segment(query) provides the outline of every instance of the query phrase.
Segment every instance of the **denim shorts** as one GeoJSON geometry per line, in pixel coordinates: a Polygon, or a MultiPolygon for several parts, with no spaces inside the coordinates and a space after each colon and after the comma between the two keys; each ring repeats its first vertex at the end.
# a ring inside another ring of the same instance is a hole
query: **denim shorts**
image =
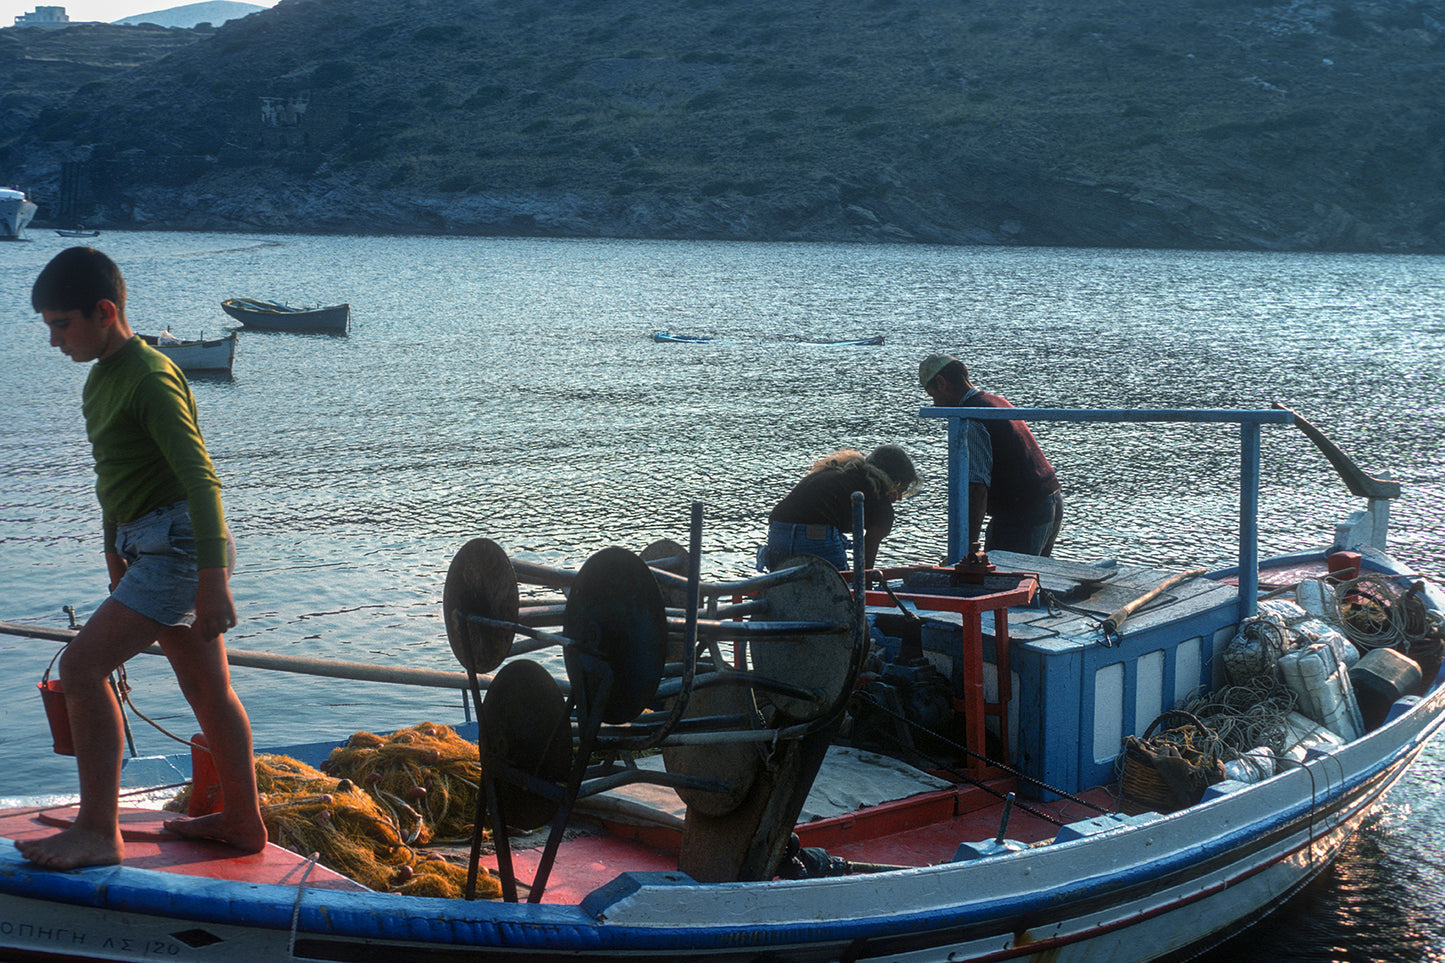
{"type": "MultiPolygon", "coordinates": [[[[195,619],[194,604],[199,579],[194,536],[187,503],[182,500],[117,526],[116,550],[128,562],[126,572],[110,597],[141,615],[167,626],[191,626],[195,619]]],[[[234,543],[228,531],[228,569],[234,567],[234,543]]]]}

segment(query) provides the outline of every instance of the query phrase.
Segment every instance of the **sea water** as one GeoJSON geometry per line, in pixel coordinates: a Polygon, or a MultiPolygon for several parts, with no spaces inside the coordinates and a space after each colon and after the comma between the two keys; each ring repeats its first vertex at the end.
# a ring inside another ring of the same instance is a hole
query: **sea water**
{"type": "MultiPolygon", "coordinates": [[[[1277,400],[1311,419],[1366,470],[1399,478],[1405,494],[1392,508],[1392,550],[1424,573],[1445,572],[1441,397],[1445,397],[1445,258],[1430,257],[625,241],[107,232],[95,242],[126,271],[135,330],[212,337],[235,325],[218,307],[225,297],[250,296],[310,305],[350,302],[353,324],[347,337],[243,330],[233,378],[194,377],[193,386],[240,555],[232,584],[242,622],[227,640],[232,648],[457,671],[439,613],[449,560],[469,538],[488,536],[514,557],[573,569],[608,544],[638,551],[660,537],[686,543],[690,504],[703,504],[705,578],[748,575],[771,507],[816,458],[836,449],[903,444],[924,476],[878,556],[882,565],[941,561],[946,546],[943,422],[919,418],[918,361],[937,350],[965,359],[979,385],[1023,406],[1114,408],[1265,408],[1277,400]],[[708,344],[659,344],[648,336],[656,329],[717,338],[708,344]],[[882,347],[841,347],[807,341],[886,335],[882,347]]],[[[28,300],[35,273],[69,241],[38,231],[0,253],[0,619],[60,627],[93,611],[107,592],[90,458],[78,402],[86,370],[53,350],[28,300]]],[[[1056,553],[1062,558],[1148,560],[1179,569],[1230,564],[1237,553],[1239,438],[1234,426],[1034,424],[1065,486],[1066,518],[1056,553]]],[[[1445,741],[1436,739],[1321,883],[1227,958],[1419,961],[1445,958],[1440,852],[1445,848],[1445,741]]],[[[460,717],[455,695],[234,670],[262,746],[460,717]]],[[[1295,428],[1264,428],[1260,553],[1318,548],[1345,514],[1361,506],[1295,428]]],[[[0,797],[73,791],[74,761],[53,754],[36,685],[56,645],[0,635],[0,797]]],[[[186,737],[195,728],[163,660],[139,656],[127,670],[136,706],[160,727],[186,737]]],[[[141,755],[177,751],[157,728],[133,717],[133,739],[141,755]]]]}

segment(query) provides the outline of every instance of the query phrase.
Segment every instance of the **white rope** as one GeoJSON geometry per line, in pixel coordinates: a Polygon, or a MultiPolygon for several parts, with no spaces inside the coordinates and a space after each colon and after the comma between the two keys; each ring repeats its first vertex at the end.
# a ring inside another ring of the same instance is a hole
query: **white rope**
{"type": "Polygon", "coordinates": [[[305,885],[319,858],[319,852],[313,852],[310,856],[305,869],[297,886],[297,894],[293,905],[293,909],[288,946],[288,955],[291,959],[295,959],[295,947],[297,939],[301,906],[305,885]]]}

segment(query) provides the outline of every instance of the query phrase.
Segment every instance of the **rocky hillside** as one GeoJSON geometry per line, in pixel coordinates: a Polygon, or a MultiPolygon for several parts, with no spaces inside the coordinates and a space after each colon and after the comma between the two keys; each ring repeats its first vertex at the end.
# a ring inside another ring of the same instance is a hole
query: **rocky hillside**
{"type": "Polygon", "coordinates": [[[43,112],[51,114],[83,87],[87,92],[104,87],[108,81],[197,41],[201,34],[150,27],[123,28],[97,24],[82,24],[59,30],[29,27],[0,29],[0,138],[0,184],[24,184],[29,190],[53,196],[42,174],[23,169],[11,145],[33,144],[31,128],[43,112]]]}
{"type": "MultiPolygon", "coordinates": [[[[249,230],[452,233],[1429,252],[1445,252],[1445,0],[802,0],[786,5],[766,0],[282,0],[276,7],[208,31],[163,31],[185,37],[148,62],[87,71],[84,83],[25,89],[23,105],[6,100],[0,138],[0,179],[25,187],[42,205],[41,218],[120,226],[249,230]]],[[[35,66],[0,45],[0,83],[35,66]]]]}

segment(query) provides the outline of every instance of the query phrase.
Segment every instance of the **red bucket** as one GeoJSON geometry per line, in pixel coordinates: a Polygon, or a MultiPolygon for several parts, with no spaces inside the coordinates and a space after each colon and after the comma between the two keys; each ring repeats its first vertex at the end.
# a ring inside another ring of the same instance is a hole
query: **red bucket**
{"type": "Polygon", "coordinates": [[[54,752],[58,754],[73,756],[74,752],[69,718],[65,697],[60,680],[50,678],[47,672],[38,685],[51,732],[54,752]]]}
{"type": "Polygon", "coordinates": [[[220,811],[223,807],[218,775],[204,733],[198,733],[193,736],[191,757],[192,769],[192,788],[188,802],[187,815],[191,817],[201,816],[220,811]]]}

